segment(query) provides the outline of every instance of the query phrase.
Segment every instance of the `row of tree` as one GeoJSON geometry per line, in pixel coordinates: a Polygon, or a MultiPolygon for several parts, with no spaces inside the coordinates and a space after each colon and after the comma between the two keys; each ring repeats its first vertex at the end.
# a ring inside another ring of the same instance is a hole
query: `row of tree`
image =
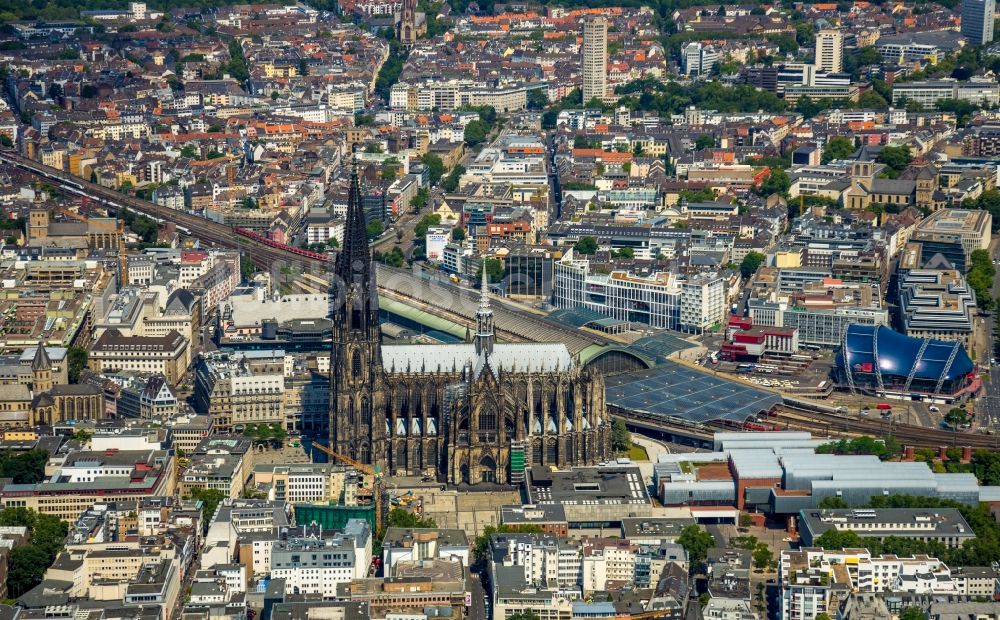
{"type": "Polygon", "coordinates": [[[966,278],[975,293],[977,306],[980,310],[988,311],[993,308],[994,302],[992,292],[996,269],[988,250],[979,249],[971,252],[966,278]]]}

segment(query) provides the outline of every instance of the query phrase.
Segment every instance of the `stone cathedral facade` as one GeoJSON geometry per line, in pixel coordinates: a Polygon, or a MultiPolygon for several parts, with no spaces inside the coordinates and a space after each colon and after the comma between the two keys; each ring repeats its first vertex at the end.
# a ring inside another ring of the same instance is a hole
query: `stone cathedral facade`
{"type": "Polygon", "coordinates": [[[331,355],[330,448],[391,475],[429,475],[453,485],[508,484],[519,483],[525,467],[544,464],[565,467],[595,464],[612,457],[610,424],[604,398],[604,381],[600,374],[583,368],[562,343],[497,343],[485,281],[477,314],[476,332],[472,343],[437,345],[382,345],[374,270],[356,172],[352,174],[343,247],[336,259],[331,284],[333,339],[331,355]]]}

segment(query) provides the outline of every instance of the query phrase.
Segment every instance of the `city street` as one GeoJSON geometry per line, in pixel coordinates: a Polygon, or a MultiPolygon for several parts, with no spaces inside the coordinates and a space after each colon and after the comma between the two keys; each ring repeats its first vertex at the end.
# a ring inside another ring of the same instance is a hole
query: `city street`
{"type": "MultiPolygon", "coordinates": [[[[984,375],[984,393],[977,401],[976,406],[977,418],[974,423],[973,428],[986,429],[990,432],[1000,432],[1000,369],[996,364],[988,363],[988,371],[984,375]]],[[[983,318],[986,324],[985,332],[988,338],[993,344],[991,358],[997,358],[998,352],[996,342],[996,311],[983,318]]],[[[1000,268],[995,278],[992,291],[995,301],[1000,295],[1000,268]]],[[[990,246],[990,254],[996,261],[1000,245],[1000,240],[995,239],[990,246]]]]}

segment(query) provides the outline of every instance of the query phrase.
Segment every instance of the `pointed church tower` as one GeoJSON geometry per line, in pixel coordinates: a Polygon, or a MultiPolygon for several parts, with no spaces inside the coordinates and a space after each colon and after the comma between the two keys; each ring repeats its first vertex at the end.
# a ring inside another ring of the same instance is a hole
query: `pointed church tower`
{"type": "Polygon", "coordinates": [[[52,364],[46,350],[43,342],[39,341],[31,364],[32,376],[32,389],[36,394],[49,391],[53,388],[52,368],[52,364]]]}
{"type": "Polygon", "coordinates": [[[402,44],[407,47],[411,46],[416,42],[417,36],[416,11],[417,0],[403,0],[399,28],[399,39],[402,44]]]}
{"type": "Polygon", "coordinates": [[[375,270],[368,241],[365,215],[362,204],[356,164],[352,164],[352,168],[343,246],[336,258],[331,279],[330,293],[332,300],[332,344],[330,370],[330,445],[333,450],[367,464],[383,465],[384,461],[384,389],[385,381],[382,357],[375,270]]]}

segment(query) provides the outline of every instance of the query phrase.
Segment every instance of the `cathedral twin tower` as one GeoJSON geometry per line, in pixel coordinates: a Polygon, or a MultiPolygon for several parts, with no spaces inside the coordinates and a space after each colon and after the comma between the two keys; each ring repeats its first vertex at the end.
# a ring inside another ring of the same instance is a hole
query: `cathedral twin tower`
{"type": "Polygon", "coordinates": [[[333,335],[330,368],[330,448],[390,475],[428,475],[453,485],[512,484],[519,482],[524,468],[536,465],[563,467],[595,464],[610,458],[610,421],[605,407],[603,378],[596,372],[583,369],[562,343],[497,343],[485,277],[477,317],[474,343],[431,345],[381,345],[376,281],[356,170],[352,171],[343,246],[336,258],[331,286],[333,335]]]}

